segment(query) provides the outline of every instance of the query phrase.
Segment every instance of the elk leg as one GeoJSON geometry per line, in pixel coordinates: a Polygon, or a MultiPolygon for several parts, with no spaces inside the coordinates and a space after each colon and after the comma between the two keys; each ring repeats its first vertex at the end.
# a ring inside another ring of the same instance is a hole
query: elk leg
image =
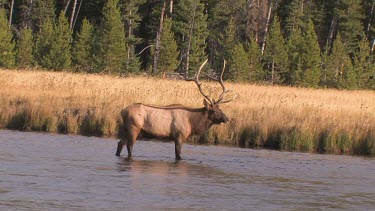
{"type": "Polygon", "coordinates": [[[129,158],[132,157],[132,152],[133,144],[128,144],[127,147],[128,152],[128,156],[129,158]]]}
{"type": "Polygon", "coordinates": [[[181,160],[181,151],[182,139],[179,138],[175,140],[175,154],[176,160],[181,160]]]}
{"type": "Polygon", "coordinates": [[[118,143],[117,149],[116,152],[116,156],[120,156],[121,150],[122,152],[123,147],[126,143],[126,140],[125,139],[121,139],[118,143]]]}
{"type": "Polygon", "coordinates": [[[134,128],[131,128],[128,138],[127,147],[128,152],[128,156],[129,158],[132,157],[132,152],[133,146],[135,143],[138,136],[140,132],[140,129],[136,127],[132,127],[134,128]]]}

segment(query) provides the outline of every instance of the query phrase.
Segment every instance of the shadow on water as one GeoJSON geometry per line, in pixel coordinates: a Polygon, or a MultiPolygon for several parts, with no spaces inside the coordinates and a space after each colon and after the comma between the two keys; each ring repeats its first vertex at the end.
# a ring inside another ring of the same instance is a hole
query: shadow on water
{"type": "Polygon", "coordinates": [[[175,161],[153,160],[147,160],[145,159],[141,160],[138,158],[134,158],[120,157],[116,164],[117,170],[121,172],[136,173],[148,174],[153,175],[173,176],[194,178],[203,176],[207,178],[215,178],[215,175],[219,175],[222,176],[228,174],[228,173],[222,170],[209,166],[198,164],[192,163],[188,160],[175,161]]]}

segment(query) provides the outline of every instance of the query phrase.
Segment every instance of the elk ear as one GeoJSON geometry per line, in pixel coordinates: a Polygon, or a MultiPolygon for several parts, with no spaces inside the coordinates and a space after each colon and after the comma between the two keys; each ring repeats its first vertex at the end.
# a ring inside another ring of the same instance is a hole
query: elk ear
{"type": "Polygon", "coordinates": [[[208,103],[206,99],[204,99],[203,102],[204,105],[207,110],[210,110],[208,109],[212,108],[212,106],[209,102],[208,103]]]}

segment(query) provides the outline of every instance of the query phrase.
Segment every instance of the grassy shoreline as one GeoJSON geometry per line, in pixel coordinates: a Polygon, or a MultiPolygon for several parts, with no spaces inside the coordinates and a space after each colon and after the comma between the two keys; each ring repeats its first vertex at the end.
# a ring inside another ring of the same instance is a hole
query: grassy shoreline
{"type": "MultiPolygon", "coordinates": [[[[240,95],[233,101],[220,107],[232,119],[230,123],[213,127],[207,135],[191,142],[210,144],[219,144],[244,147],[257,147],[295,151],[375,156],[375,93],[371,91],[351,91],[324,89],[313,89],[226,83],[227,88],[232,90],[240,95]]],[[[16,71],[12,70],[0,70],[0,128],[34,131],[39,131],[117,137],[119,130],[119,111],[124,107],[135,102],[150,104],[164,105],[178,103],[193,107],[202,107],[202,98],[195,84],[190,82],[141,77],[121,78],[115,76],[103,75],[76,74],[65,72],[49,72],[33,70],[16,71]]],[[[215,98],[221,92],[219,84],[204,82],[204,89],[215,98]]]]}

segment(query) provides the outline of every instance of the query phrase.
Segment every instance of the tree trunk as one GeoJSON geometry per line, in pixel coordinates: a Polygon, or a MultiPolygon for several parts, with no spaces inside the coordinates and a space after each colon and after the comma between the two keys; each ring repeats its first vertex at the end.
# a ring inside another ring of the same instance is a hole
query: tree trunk
{"type": "MultiPolygon", "coordinates": [[[[129,61],[130,59],[132,46],[129,43],[127,46],[127,53],[126,68],[127,72],[129,69],[128,69],[129,67],[129,61]]],[[[129,23],[128,26],[129,24],[128,31],[128,37],[129,39],[132,35],[132,19],[129,19],[129,23]]],[[[132,10],[130,8],[129,12],[129,16],[130,18],[132,14],[132,10]]]]}
{"type": "Polygon", "coordinates": [[[274,72],[275,67],[275,63],[273,60],[272,62],[271,77],[271,84],[274,84],[274,75],[275,73],[274,74],[275,70],[274,72]]]}
{"type": "Polygon", "coordinates": [[[153,66],[152,70],[151,75],[155,75],[157,71],[159,55],[160,51],[160,43],[162,31],[163,29],[164,15],[166,7],[166,1],[168,0],[164,0],[163,5],[161,12],[160,19],[159,28],[157,32],[155,44],[155,50],[153,62],[153,66]]]}
{"type": "Polygon", "coordinates": [[[70,22],[70,29],[73,29],[73,24],[75,13],[77,2],[77,0],[74,0],[72,11],[70,22]]]}
{"type": "Polygon", "coordinates": [[[371,25],[372,17],[374,11],[375,1],[373,1],[369,17],[369,22],[368,23],[366,33],[368,37],[369,34],[371,25]]]}
{"type": "Polygon", "coordinates": [[[265,48],[266,43],[266,39],[268,31],[269,25],[270,20],[272,11],[272,0],[270,2],[269,8],[268,15],[266,23],[265,33],[263,43],[262,42],[261,54],[263,55],[265,48]]]}
{"type": "Polygon", "coordinates": [[[11,28],[12,22],[13,11],[14,5],[14,0],[12,0],[11,5],[9,19],[9,30],[11,28]]]}
{"type": "Polygon", "coordinates": [[[78,15],[80,11],[83,0],[81,0],[78,8],[77,13],[75,16],[74,23],[73,22],[73,27],[71,28],[74,28],[78,17],[78,15]]]}
{"type": "Polygon", "coordinates": [[[332,19],[330,28],[328,37],[327,38],[326,46],[329,47],[330,47],[331,44],[333,39],[334,35],[335,28],[337,24],[337,18],[334,16],[332,19]]]}
{"type": "Polygon", "coordinates": [[[173,8],[173,0],[170,0],[170,14],[172,14],[173,8]]]}
{"type": "Polygon", "coordinates": [[[65,7],[64,11],[64,15],[65,15],[71,0],[68,0],[68,1],[65,7]]]}

